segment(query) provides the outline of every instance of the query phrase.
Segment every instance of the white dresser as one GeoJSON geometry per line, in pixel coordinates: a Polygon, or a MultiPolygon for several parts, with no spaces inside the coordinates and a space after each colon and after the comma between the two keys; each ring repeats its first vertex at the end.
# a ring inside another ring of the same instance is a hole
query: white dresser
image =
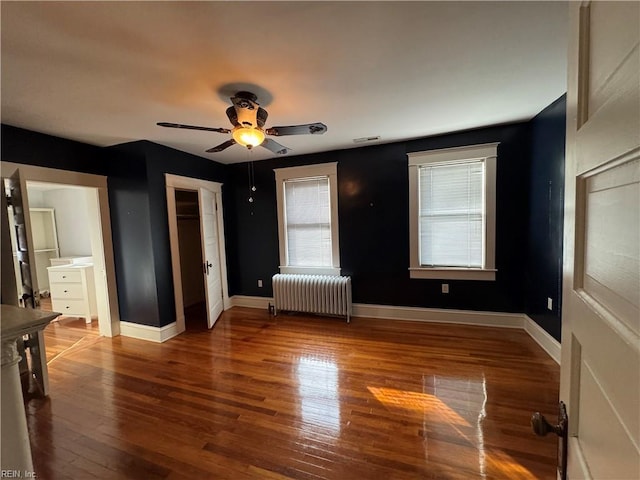
{"type": "Polygon", "coordinates": [[[52,305],[52,310],[66,316],[84,317],[87,323],[91,323],[92,316],[97,316],[97,309],[93,268],[93,264],[67,264],[63,265],[48,267],[48,272],[52,305]]]}

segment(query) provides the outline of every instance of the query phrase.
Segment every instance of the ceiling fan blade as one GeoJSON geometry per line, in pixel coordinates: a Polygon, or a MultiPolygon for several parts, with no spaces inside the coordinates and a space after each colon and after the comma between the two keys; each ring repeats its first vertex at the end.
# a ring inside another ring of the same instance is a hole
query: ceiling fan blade
{"type": "Polygon", "coordinates": [[[230,129],[220,128],[205,127],[182,124],[163,122],[158,122],[157,125],[159,126],[172,128],[196,130],[217,132],[220,133],[230,133],[230,129]]]}
{"type": "Polygon", "coordinates": [[[276,154],[281,155],[285,155],[292,150],[284,146],[273,140],[266,138],[260,146],[265,148],[276,154]]]}
{"type": "Polygon", "coordinates": [[[266,129],[265,133],[269,135],[279,136],[290,135],[313,134],[324,134],[327,130],[327,126],[319,121],[315,123],[290,126],[277,126],[266,129]]]}
{"type": "Polygon", "coordinates": [[[230,139],[218,145],[207,150],[205,151],[208,153],[215,153],[220,152],[233,145],[237,143],[234,139],[230,139]]]}
{"type": "Polygon", "coordinates": [[[263,128],[268,116],[268,112],[261,107],[258,108],[257,117],[258,128],[263,128]]]}
{"type": "Polygon", "coordinates": [[[236,112],[235,106],[227,107],[226,114],[231,124],[235,127],[239,125],[238,120],[238,116],[236,112]]]}

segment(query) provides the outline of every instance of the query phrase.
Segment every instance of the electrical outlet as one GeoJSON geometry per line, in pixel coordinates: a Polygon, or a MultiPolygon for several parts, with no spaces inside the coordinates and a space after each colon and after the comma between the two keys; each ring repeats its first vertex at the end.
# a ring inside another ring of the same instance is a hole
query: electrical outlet
{"type": "Polygon", "coordinates": [[[547,309],[549,310],[553,310],[553,302],[552,298],[548,297],[547,300],[547,309]]]}
{"type": "Polygon", "coordinates": [[[263,287],[263,283],[262,279],[258,279],[257,283],[259,288],[262,288],[263,287]]]}
{"type": "Polygon", "coordinates": [[[441,284],[441,289],[442,293],[447,294],[449,293],[449,284],[445,283],[441,284]]]}

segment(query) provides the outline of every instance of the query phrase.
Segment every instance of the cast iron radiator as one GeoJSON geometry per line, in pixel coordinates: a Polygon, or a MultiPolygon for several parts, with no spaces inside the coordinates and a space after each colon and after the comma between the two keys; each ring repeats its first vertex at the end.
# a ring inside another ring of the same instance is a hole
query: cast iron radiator
{"type": "Polygon", "coordinates": [[[351,278],[347,276],[288,274],[275,274],[272,279],[276,316],[278,310],[345,316],[348,324],[350,321],[352,304],[351,289],[351,278]]]}

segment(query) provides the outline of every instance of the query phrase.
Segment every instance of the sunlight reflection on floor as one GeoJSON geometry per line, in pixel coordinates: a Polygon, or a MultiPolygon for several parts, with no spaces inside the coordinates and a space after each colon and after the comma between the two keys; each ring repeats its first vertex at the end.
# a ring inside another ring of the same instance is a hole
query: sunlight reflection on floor
{"type": "Polygon", "coordinates": [[[463,425],[469,427],[469,423],[460,416],[439,399],[433,395],[422,393],[398,390],[389,388],[379,387],[368,387],[368,389],[385,407],[428,413],[436,413],[440,419],[450,424],[463,425]]]}
{"type": "Polygon", "coordinates": [[[312,430],[319,426],[334,434],[339,433],[341,416],[339,396],[338,373],[338,368],[335,362],[329,359],[310,356],[303,356],[298,359],[297,367],[298,387],[301,401],[300,408],[303,423],[310,425],[312,430]]]}
{"type": "Polygon", "coordinates": [[[497,475],[515,479],[532,480],[536,478],[524,467],[507,454],[499,450],[485,448],[485,440],[484,421],[487,416],[486,409],[488,397],[485,377],[478,380],[443,378],[434,376],[429,383],[430,388],[425,381],[425,390],[433,390],[433,394],[400,390],[386,387],[367,387],[372,395],[389,410],[422,414],[425,440],[425,458],[429,457],[428,446],[428,432],[436,425],[444,425],[452,430],[454,435],[465,440],[465,444],[477,449],[478,461],[478,474],[481,479],[497,475]],[[458,414],[438,396],[438,390],[458,403],[465,404],[465,413],[458,414]],[[468,416],[473,415],[475,421],[473,425],[461,415],[468,416]]]}

